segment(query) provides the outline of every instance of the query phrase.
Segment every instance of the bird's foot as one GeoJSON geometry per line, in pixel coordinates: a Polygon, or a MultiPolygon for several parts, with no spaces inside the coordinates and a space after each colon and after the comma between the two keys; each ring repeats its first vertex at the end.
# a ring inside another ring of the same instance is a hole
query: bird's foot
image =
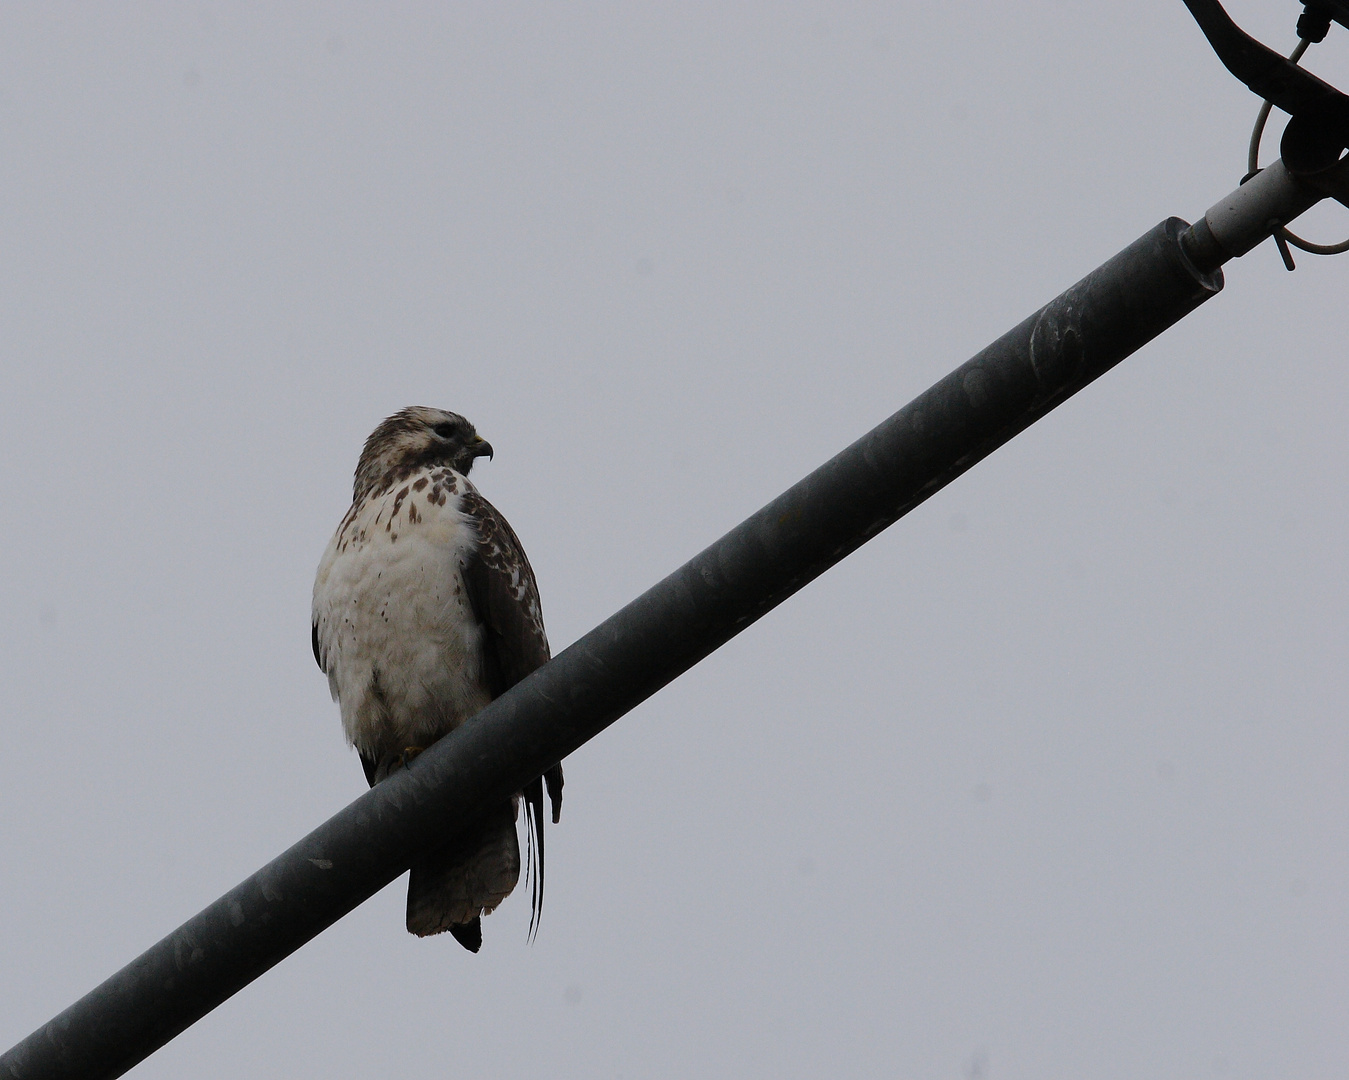
{"type": "Polygon", "coordinates": [[[401,768],[405,768],[418,756],[424,751],[424,748],[416,746],[409,746],[404,748],[402,752],[395,760],[395,765],[391,772],[401,768]]]}

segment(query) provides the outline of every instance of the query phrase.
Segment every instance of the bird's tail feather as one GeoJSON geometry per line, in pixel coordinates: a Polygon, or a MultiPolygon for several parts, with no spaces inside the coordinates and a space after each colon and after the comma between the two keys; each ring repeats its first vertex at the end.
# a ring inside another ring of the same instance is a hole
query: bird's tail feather
{"type": "Polygon", "coordinates": [[[526,818],[527,860],[527,876],[531,885],[531,917],[528,938],[532,941],[537,934],[543,900],[544,860],[543,778],[536,778],[525,787],[523,792],[526,818]]]}
{"type": "Polygon", "coordinates": [[[511,801],[494,808],[470,835],[429,851],[412,864],[408,890],[407,930],[421,937],[449,930],[468,950],[476,952],[481,943],[480,917],[494,910],[517,884],[520,870],[520,852],[515,823],[516,809],[511,801]]]}
{"type": "Polygon", "coordinates": [[[553,824],[559,823],[562,798],[563,776],[560,763],[553,766],[526,786],[523,793],[526,810],[528,866],[528,876],[531,883],[532,906],[529,936],[531,941],[536,937],[541,918],[544,893],[544,822],[543,797],[545,785],[548,793],[553,824]]]}
{"type": "MultiPolygon", "coordinates": [[[[407,930],[421,937],[448,930],[466,948],[476,953],[482,945],[480,917],[491,912],[516,887],[520,871],[520,848],[516,830],[517,809],[514,801],[498,806],[472,834],[432,850],[412,864],[408,890],[407,930]]],[[[544,894],[544,792],[546,784],[554,824],[559,821],[562,792],[562,771],[559,763],[527,785],[522,793],[525,807],[527,874],[531,887],[530,941],[538,934],[544,894]]]]}
{"type": "Polygon", "coordinates": [[[558,763],[549,768],[543,775],[551,806],[552,824],[559,824],[562,800],[563,782],[563,776],[562,765],[558,763]]]}

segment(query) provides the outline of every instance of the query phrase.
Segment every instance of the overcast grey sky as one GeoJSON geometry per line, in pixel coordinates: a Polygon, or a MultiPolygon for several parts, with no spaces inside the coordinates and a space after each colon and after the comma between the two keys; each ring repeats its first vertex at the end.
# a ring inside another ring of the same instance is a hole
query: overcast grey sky
{"type": "MultiPolygon", "coordinates": [[[[1181,2],[1021,3],[665,5],[8,4],[0,14],[0,602],[0,821],[0,1046],[16,1042],[365,789],[307,640],[312,571],[347,501],[358,447],[379,418],[412,402],[462,411],[497,448],[474,479],[517,528],[536,569],[557,650],[1165,216],[1197,217],[1239,180],[1256,101],[1215,60],[1181,2]]],[[[137,1067],[134,1077],[356,1076],[1119,1078],[1343,1077],[1349,1047],[1349,729],[1345,724],[1349,262],[1302,257],[1290,276],[1269,245],[1228,267],[1226,291],[573,756],[563,823],[549,835],[548,902],[537,943],[526,944],[527,895],[487,919],[482,954],[404,933],[400,881],[137,1067]]],[[[1231,12],[1265,41],[1290,49],[1297,2],[1232,0],[1231,12]]],[[[1349,86],[1349,31],[1336,27],[1308,65],[1349,86]]],[[[1305,226],[1322,242],[1349,236],[1349,212],[1328,207],[1305,226]]]]}

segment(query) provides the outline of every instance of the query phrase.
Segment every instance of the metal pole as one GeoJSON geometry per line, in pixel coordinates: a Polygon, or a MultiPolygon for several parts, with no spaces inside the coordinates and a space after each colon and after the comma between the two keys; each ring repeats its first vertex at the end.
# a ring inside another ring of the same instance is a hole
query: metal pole
{"type": "Polygon", "coordinates": [[[562,758],[956,477],[1219,291],[1223,277],[1215,265],[1200,271],[1181,248],[1187,224],[1174,218],[1163,222],[595,629],[388,780],[376,786],[0,1058],[0,1077],[16,1080],[119,1076],[403,872],[420,846],[473,819],[474,808],[504,797],[562,758]]]}

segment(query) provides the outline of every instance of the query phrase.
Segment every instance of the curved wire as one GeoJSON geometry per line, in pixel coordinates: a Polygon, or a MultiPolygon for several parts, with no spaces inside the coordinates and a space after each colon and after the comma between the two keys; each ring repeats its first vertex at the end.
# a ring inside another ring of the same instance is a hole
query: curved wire
{"type": "MultiPolygon", "coordinates": [[[[1265,126],[1272,109],[1272,102],[1266,99],[1260,108],[1251,137],[1248,150],[1248,175],[1252,175],[1259,171],[1258,160],[1258,154],[1265,126]]],[[[1297,64],[1310,46],[1312,42],[1308,39],[1300,39],[1297,45],[1287,58],[1293,63],[1297,64]]]]}
{"type": "MultiPolygon", "coordinates": [[[[1259,171],[1258,158],[1262,137],[1273,103],[1265,99],[1258,113],[1248,147],[1247,180],[1259,171]]],[[[1279,226],[1277,233],[1286,243],[1306,252],[1319,255],[1334,255],[1349,251],[1349,239],[1339,243],[1328,245],[1315,244],[1296,235],[1283,226],[1279,226]]],[[[1294,64],[1298,63],[1312,42],[1305,38],[1300,40],[1288,58],[1294,64]]]]}
{"type": "Polygon", "coordinates": [[[1349,239],[1333,245],[1319,245],[1306,240],[1293,234],[1281,226],[1281,230],[1286,241],[1293,246],[1309,253],[1323,255],[1334,255],[1349,251],[1349,239]]]}

